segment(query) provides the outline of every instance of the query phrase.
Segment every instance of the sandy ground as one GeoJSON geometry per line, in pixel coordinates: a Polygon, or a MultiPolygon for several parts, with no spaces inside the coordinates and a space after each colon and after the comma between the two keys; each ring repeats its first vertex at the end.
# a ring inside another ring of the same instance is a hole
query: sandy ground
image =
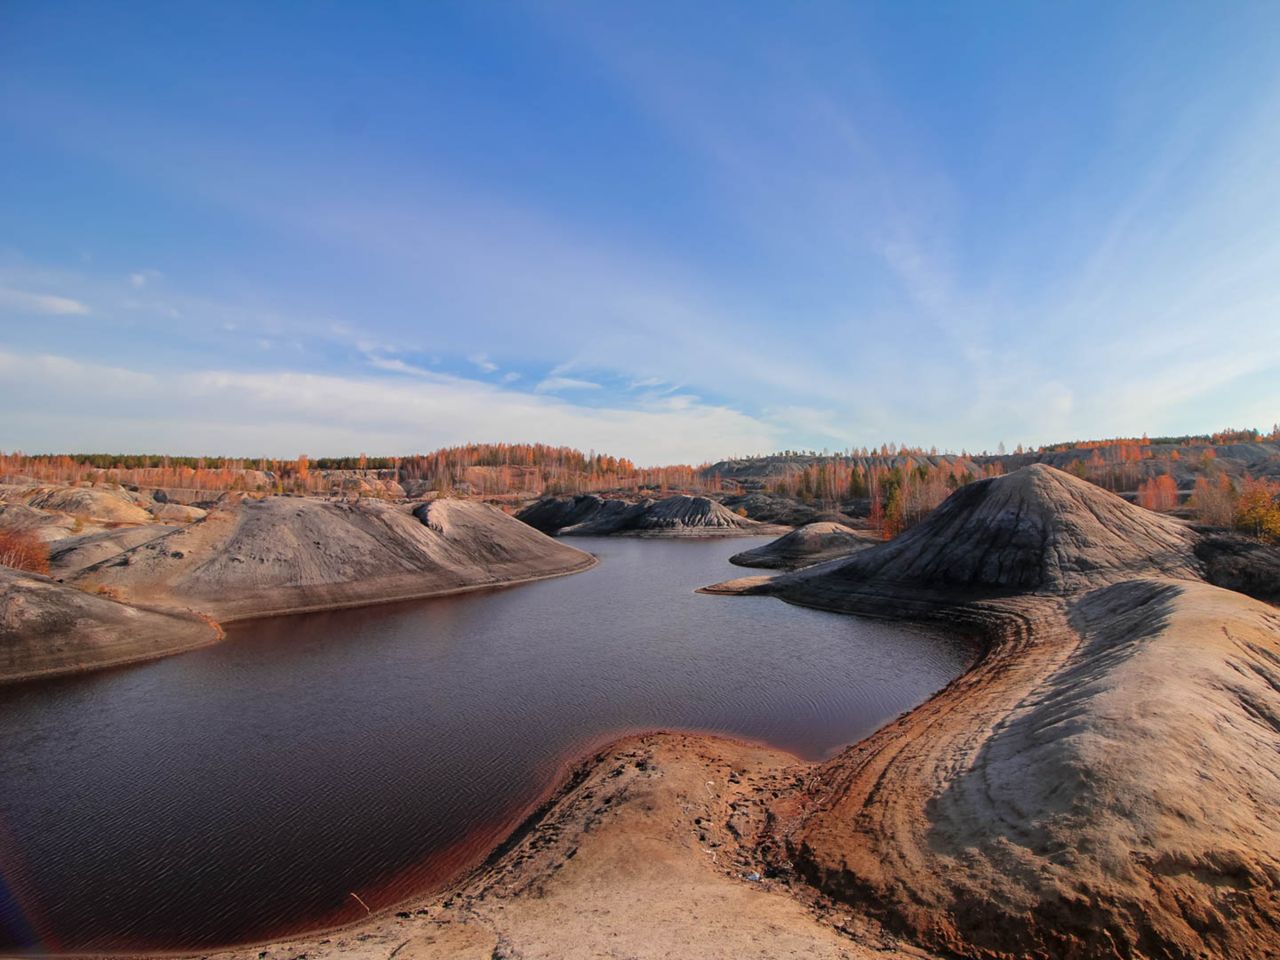
{"type": "Polygon", "coordinates": [[[671,958],[916,958],[933,956],[886,937],[873,925],[803,889],[799,895],[788,878],[767,877],[757,846],[767,824],[769,801],[807,775],[810,768],[787,754],[721,739],[673,734],[655,734],[623,740],[584,762],[534,823],[503,854],[443,894],[402,905],[394,911],[328,934],[212,954],[220,960],[297,960],[301,955],[381,959],[394,958],[671,958]]]}

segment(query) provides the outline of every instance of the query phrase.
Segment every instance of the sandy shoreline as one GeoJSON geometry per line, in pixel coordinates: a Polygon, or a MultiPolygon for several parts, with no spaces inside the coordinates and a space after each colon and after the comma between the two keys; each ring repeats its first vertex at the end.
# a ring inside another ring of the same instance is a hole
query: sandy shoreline
{"type": "Polygon", "coordinates": [[[818,766],[786,752],[744,740],[703,734],[656,731],[624,735],[570,762],[554,785],[475,866],[438,890],[421,893],[352,922],[279,939],[248,943],[200,953],[80,954],[76,956],[207,957],[222,960],[282,960],[301,956],[388,957],[563,957],[695,955],[713,957],[932,957],[900,942],[836,905],[794,889],[790,878],[771,875],[755,844],[768,818],[766,798],[796,784],[818,766]]]}
{"type": "MultiPolygon", "coordinates": [[[[257,957],[267,947],[267,956],[289,955],[306,944],[319,946],[344,943],[348,937],[359,944],[404,929],[405,911],[419,918],[425,906],[435,925],[443,921],[439,913],[450,913],[444,902],[454,898],[473,899],[472,887],[505,871],[503,860],[529,842],[553,820],[563,825],[565,817],[556,815],[557,808],[574,801],[576,793],[614,759],[658,746],[676,745],[677,756],[691,748],[712,753],[766,757],[770,768],[805,770],[816,767],[821,761],[809,761],[790,752],[759,741],[707,731],[638,728],[631,731],[608,733],[559,760],[546,788],[505,821],[505,827],[484,832],[497,834],[497,839],[483,845],[476,844],[469,863],[444,881],[350,920],[272,937],[230,944],[195,952],[188,950],[107,950],[17,954],[22,957],[101,958],[112,960],[129,957],[146,958],[202,957],[237,958],[257,957]]],[[[466,922],[461,916],[452,922],[466,922]]]]}
{"type": "MultiPolygon", "coordinates": [[[[605,734],[559,760],[546,788],[497,829],[485,829],[489,842],[459,841],[472,849],[465,863],[446,880],[347,921],[205,950],[91,951],[26,956],[93,958],[217,958],[223,960],[295,960],[300,956],[404,957],[405,940],[427,938],[414,955],[428,957],[467,956],[473,942],[485,948],[474,955],[487,960],[504,940],[504,934],[491,935],[487,912],[478,906],[496,895],[508,896],[504,878],[515,870],[524,885],[518,899],[552,881],[576,855],[572,848],[548,849],[545,837],[566,832],[599,834],[607,856],[614,857],[629,845],[627,821],[601,827],[599,803],[584,804],[604,782],[614,788],[618,772],[642,752],[655,769],[684,781],[685,793],[677,799],[665,795],[659,805],[615,790],[617,810],[678,819],[695,834],[707,833],[713,846],[703,847],[711,875],[701,879],[714,887],[741,888],[794,902],[783,911],[795,937],[820,957],[929,957],[811,890],[796,886],[794,877],[773,874],[757,843],[769,817],[759,796],[789,789],[824,765],[768,743],[707,730],[638,729],[605,734]],[[756,806],[749,827],[726,827],[734,819],[734,806],[749,796],[756,806]],[[690,825],[689,802],[703,804],[703,823],[690,825]],[[874,947],[848,941],[854,929],[874,947]],[[718,773],[719,780],[707,781],[707,772],[718,773]],[[746,879],[753,872],[762,874],[758,880],[746,879]]],[[[741,923],[735,908],[715,917],[735,956],[779,956],[767,944],[755,955],[751,937],[729,937],[725,931],[741,923]]],[[[562,948],[545,956],[597,956],[562,948]]],[[[889,721],[890,726],[922,708],[922,704],[889,721]]],[[[565,896],[580,897],[586,892],[576,887],[565,896]]],[[[975,664],[983,658],[985,650],[975,650],[975,664]]],[[[644,942],[632,944],[644,956],[644,942]]],[[[674,854],[684,860],[687,848],[674,854]]],[[[963,678],[963,674],[929,700],[963,678]]],[[[687,941],[669,944],[677,950],[687,941]]],[[[963,636],[976,643],[972,631],[963,636]]]]}

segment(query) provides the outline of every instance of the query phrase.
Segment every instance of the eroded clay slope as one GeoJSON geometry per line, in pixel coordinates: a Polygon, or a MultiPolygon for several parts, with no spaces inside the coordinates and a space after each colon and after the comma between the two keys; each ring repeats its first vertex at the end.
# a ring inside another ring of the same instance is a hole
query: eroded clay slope
{"type": "Polygon", "coordinates": [[[870,534],[860,533],[842,523],[823,521],[806,524],[765,545],[733,555],[729,559],[732,564],[749,567],[791,570],[844,557],[878,543],[870,534]]]}
{"type": "Polygon", "coordinates": [[[0,682],[84,670],[108,664],[149,658],[215,641],[222,633],[214,624],[193,617],[143,610],[57,583],[49,578],[0,567],[0,682]]]}
{"type": "Polygon", "coordinates": [[[30,507],[59,512],[98,522],[127,523],[146,523],[151,521],[151,515],[122,490],[105,488],[57,487],[36,492],[27,502],[30,507]]]}
{"type": "Polygon", "coordinates": [[[1105,586],[1072,601],[997,601],[984,612],[1002,635],[979,666],[933,701],[824,766],[820,788],[779,809],[786,824],[782,842],[801,874],[837,899],[858,904],[917,941],[971,956],[1265,957],[1280,954],[1280,615],[1267,605],[1205,584],[1150,579],[1105,586]]]}
{"type": "Polygon", "coordinates": [[[1186,523],[1135,506],[1110,493],[1052,467],[1032,465],[1007,476],[975,482],[958,490],[924,521],[889,542],[854,555],[846,564],[814,574],[800,573],[778,582],[779,594],[787,599],[841,607],[853,587],[872,583],[884,593],[897,583],[914,595],[921,589],[951,593],[961,598],[1029,593],[1062,594],[1136,576],[1154,575],[1198,580],[1203,570],[1193,551],[1198,537],[1186,523]]]}
{"type": "Polygon", "coordinates": [[[933,700],[826,764],[817,783],[778,803],[778,855],[825,893],[862,908],[919,942],[967,956],[1261,957],[1280,954],[1280,615],[1268,605],[1203,582],[1195,532],[1047,467],[1037,466],[960,491],[919,527],[895,541],[814,571],[778,578],[766,588],[785,599],[847,611],[949,622],[984,637],[987,649],[977,665],[933,700]]]}
{"type": "Polygon", "coordinates": [[[706,497],[680,495],[658,500],[649,499],[633,502],[590,495],[571,497],[544,498],[516,515],[524,522],[552,536],[593,535],[675,536],[712,536],[768,534],[779,529],[738,515],[721,504],[706,497]]]}
{"type": "Polygon", "coordinates": [[[229,503],[210,512],[205,518],[74,573],[73,582],[91,588],[106,586],[126,600],[201,610],[220,620],[410,597],[566,573],[589,566],[594,560],[587,554],[553,540],[486,504],[447,499],[416,505],[363,500],[354,503],[292,498],[270,498],[229,503]]]}

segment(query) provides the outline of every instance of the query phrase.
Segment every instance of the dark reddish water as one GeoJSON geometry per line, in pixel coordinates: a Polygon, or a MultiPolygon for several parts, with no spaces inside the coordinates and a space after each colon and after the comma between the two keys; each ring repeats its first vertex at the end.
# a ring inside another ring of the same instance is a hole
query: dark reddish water
{"type": "Polygon", "coordinates": [[[828,755],[925,699],[964,669],[971,654],[966,644],[918,629],[797,608],[766,598],[726,598],[693,594],[700,585],[744,573],[725,559],[755,541],[580,539],[603,562],[586,573],[495,592],[239,624],[220,645],[144,665],[0,690],[0,948],[44,951],[197,948],[271,937],[364,916],[352,892],[377,909],[443,881],[482,855],[551,787],[565,762],[613,735],[653,727],[711,730],[767,742],[813,759],[828,755]]]}

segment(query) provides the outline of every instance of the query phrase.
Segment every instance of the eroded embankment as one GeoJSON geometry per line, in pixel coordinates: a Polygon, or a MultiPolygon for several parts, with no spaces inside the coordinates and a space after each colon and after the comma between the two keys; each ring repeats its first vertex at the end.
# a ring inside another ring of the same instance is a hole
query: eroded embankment
{"type": "Polygon", "coordinates": [[[145,528],[95,535],[57,553],[55,572],[66,585],[15,572],[0,579],[0,681],[83,671],[183,652],[221,637],[220,622],[431,597],[533,581],[583,571],[596,563],[591,555],[548,537],[487,504],[445,500],[421,504],[395,504],[372,500],[352,503],[281,497],[230,501],[189,525],[159,530],[145,528]]]}
{"type": "Polygon", "coordinates": [[[826,521],[807,524],[792,531],[765,545],[735,554],[729,561],[739,566],[791,570],[809,566],[847,556],[859,550],[868,548],[880,541],[871,531],[857,531],[842,523],[826,521]]]}
{"type": "Polygon", "coordinates": [[[248,500],[211,512],[206,518],[75,572],[70,581],[89,588],[105,587],[126,600],[162,606],[190,607],[224,621],[428,596],[470,588],[500,585],[583,570],[594,563],[589,554],[554,540],[490,506],[474,502],[441,500],[419,505],[363,501],[352,503],[290,498],[248,500]]]}
{"type": "Polygon", "coordinates": [[[223,960],[284,960],[297,957],[434,958],[585,960],[606,956],[721,958],[728,960],[773,960],[778,957],[902,960],[934,956],[902,944],[838,905],[815,903],[787,877],[772,875],[756,847],[773,797],[806,777],[812,766],[765,747],[712,737],[659,733],[625,738],[578,763],[559,790],[485,864],[441,893],[417,899],[360,923],[299,939],[241,947],[215,956],[223,960]]]}
{"type": "Polygon", "coordinates": [[[921,707],[824,765],[819,786],[782,797],[775,809],[777,857],[826,894],[877,917],[915,942],[969,956],[1266,957],[1280,954],[1280,615],[1266,604],[1204,582],[1195,532],[1048,468],[1035,467],[960,491],[918,529],[838,565],[746,587],[794,602],[847,612],[961,623],[984,633],[988,650],[971,671],[921,707]]]}
{"type": "Polygon", "coordinates": [[[817,785],[785,795],[774,807],[774,859],[835,899],[859,908],[915,942],[967,956],[1037,956],[1264,957],[1278,955],[1280,812],[1276,758],[1280,751],[1280,615],[1263,604],[1208,585],[1161,578],[1115,583],[1071,598],[1017,598],[912,611],[914,616],[952,619],[983,630],[989,646],[974,668],[928,702],[820,768],[817,785]]]}
{"type": "Polygon", "coordinates": [[[657,500],[648,498],[637,501],[604,498],[593,494],[565,497],[547,497],[522,510],[517,516],[525,523],[552,536],[626,536],[666,538],[675,537],[723,537],[786,533],[788,528],[759,522],[732,511],[719,502],[700,496],[676,495],[657,500]]]}
{"type": "Polygon", "coordinates": [[[153,659],[217,642],[224,636],[218,624],[198,615],[140,608],[60,584],[50,578],[0,567],[0,683],[36,679],[153,659]]]}

